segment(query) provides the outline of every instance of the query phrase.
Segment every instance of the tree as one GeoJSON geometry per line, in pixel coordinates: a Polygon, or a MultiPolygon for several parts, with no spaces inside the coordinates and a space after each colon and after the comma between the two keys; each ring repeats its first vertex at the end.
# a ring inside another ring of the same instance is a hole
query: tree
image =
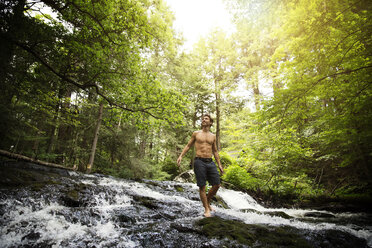
{"type": "MultiPolygon", "coordinates": [[[[262,102],[262,109],[252,116],[258,125],[253,131],[258,139],[252,146],[250,156],[261,163],[261,168],[256,170],[267,174],[269,181],[277,188],[289,179],[285,177],[291,174],[291,178],[302,178],[302,173],[312,178],[314,187],[325,187],[329,194],[336,194],[337,190],[351,188],[366,189],[370,183],[371,171],[369,165],[372,158],[367,151],[371,150],[371,134],[369,126],[371,122],[371,98],[370,79],[372,66],[369,58],[370,32],[366,31],[371,22],[369,17],[371,8],[367,1],[351,1],[335,0],[330,2],[320,1],[289,1],[283,2],[267,1],[262,6],[268,7],[267,14],[276,13],[280,24],[275,31],[271,28],[270,35],[276,39],[275,50],[268,56],[272,62],[267,64],[274,74],[273,82],[277,84],[272,98],[262,102]]],[[[248,1],[244,3],[258,4],[257,1],[248,1]]]]}
{"type": "MultiPolygon", "coordinates": [[[[108,1],[104,2],[88,1],[37,1],[29,2],[19,1],[1,2],[1,45],[0,61],[2,66],[1,89],[1,112],[3,117],[1,123],[1,132],[6,138],[1,141],[0,146],[6,150],[13,146],[13,151],[30,153],[29,142],[33,142],[34,150],[46,157],[62,163],[87,163],[90,146],[86,140],[93,140],[91,125],[96,116],[90,108],[97,105],[99,99],[105,103],[105,109],[117,108],[123,110],[122,120],[141,129],[151,121],[158,122],[168,121],[174,123],[182,122],[183,97],[159,79],[149,65],[150,59],[155,50],[161,48],[162,52],[169,53],[173,48],[174,33],[171,27],[172,18],[169,11],[162,1],[108,1]],[[48,6],[52,12],[50,15],[40,6],[48,6]]],[[[111,123],[102,122],[109,127],[111,123]]],[[[101,147],[98,141],[97,148],[101,147]]]]}
{"type": "Polygon", "coordinates": [[[198,54],[199,60],[202,61],[201,65],[204,82],[208,82],[210,85],[210,91],[213,92],[215,99],[216,127],[217,150],[221,150],[220,136],[221,106],[222,108],[224,97],[223,92],[233,89],[236,85],[236,80],[238,76],[235,69],[236,55],[235,50],[231,41],[223,31],[217,29],[212,32],[209,35],[206,39],[201,39],[196,46],[195,54],[198,54]]]}

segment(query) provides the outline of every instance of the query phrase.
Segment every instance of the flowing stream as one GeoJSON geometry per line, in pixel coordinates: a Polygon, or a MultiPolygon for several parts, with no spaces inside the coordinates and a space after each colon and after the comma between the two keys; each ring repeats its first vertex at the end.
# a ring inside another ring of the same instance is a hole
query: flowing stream
{"type": "MultiPolygon", "coordinates": [[[[0,247],[226,247],[229,242],[226,238],[213,238],[203,235],[195,225],[195,222],[202,219],[203,208],[199,199],[198,190],[195,184],[167,181],[163,182],[146,180],[139,182],[114,178],[100,175],[85,175],[74,172],[50,171],[42,173],[37,181],[24,185],[12,184],[0,187],[0,247]]],[[[352,236],[359,242],[353,247],[372,247],[372,227],[369,215],[364,213],[337,213],[300,209],[269,209],[262,206],[247,194],[232,190],[221,188],[218,193],[219,202],[214,202],[215,216],[228,220],[235,220],[250,224],[257,224],[267,226],[280,226],[294,228],[309,241],[310,247],[348,247],[337,245],[341,242],[347,242],[352,236]],[[337,238],[330,231],[337,231],[337,238]]],[[[248,247],[237,243],[237,247],[248,247]]]]}

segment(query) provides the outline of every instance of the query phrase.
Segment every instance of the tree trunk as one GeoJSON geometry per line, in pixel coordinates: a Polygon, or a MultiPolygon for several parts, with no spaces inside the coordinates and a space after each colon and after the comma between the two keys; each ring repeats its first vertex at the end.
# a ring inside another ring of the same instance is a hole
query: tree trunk
{"type": "MultiPolygon", "coordinates": [[[[73,148],[68,146],[72,138],[71,135],[73,133],[72,126],[69,124],[63,123],[59,123],[58,126],[58,133],[57,135],[58,139],[58,143],[57,141],[55,152],[59,154],[56,160],[57,163],[64,164],[66,163],[66,154],[68,150],[73,149],[73,148]]],[[[59,91],[59,98],[62,99],[60,103],[60,113],[69,113],[71,108],[71,105],[69,100],[66,99],[71,99],[72,91],[71,87],[66,89],[60,88],[59,91]]]]}
{"type": "MultiPolygon", "coordinates": [[[[194,167],[194,166],[195,150],[194,145],[191,149],[192,156],[191,159],[189,167],[190,165],[190,169],[193,169],[194,167]]],[[[196,127],[197,115],[197,111],[195,108],[195,110],[192,121],[194,122],[192,124],[195,131],[196,127]]]]}
{"type": "Polygon", "coordinates": [[[216,92],[216,125],[216,140],[217,150],[219,151],[221,150],[220,137],[220,92],[216,92]]]}
{"type": "Polygon", "coordinates": [[[58,117],[60,113],[59,111],[60,107],[60,103],[58,102],[55,107],[55,114],[53,118],[53,123],[50,127],[50,137],[48,146],[47,150],[47,154],[51,154],[53,150],[54,144],[56,139],[56,135],[58,132],[58,117]]]}
{"type": "Polygon", "coordinates": [[[86,172],[89,173],[91,172],[94,161],[94,160],[96,149],[98,139],[99,131],[102,119],[103,111],[103,103],[100,104],[100,105],[98,117],[97,123],[94,135],[93,143],[92,145],[91,152],[86,172]]]}
{"type": "MultiPolygon", "coordinates": [[[[19,0],[14,6],[12,10],[13,14],[8,20],[9,30],[4,33],[0,36],[0,88],[2,93],[8,91],[8,87],[5,81],[9,70],[8,69],[14,54],[14,47],[13,43],[19,39],[22,36],[24,28],[24,22],[25,18],[24,15],[24,11],[26,3],[26,0],[19,0]]],[[[10,102],[12,95],[9,95],[10,98],[6,99],[10,102]]],[[[1,5],[6,5],[5,3],[1,5]]],[[[1,10],[4,11],[4,9],[1,10]]]]}
{"type": "Polygon", "coordinates": [[[258,84],[258,81],[256,81],[256,82],[252,84],[253,92],[254,96],[254,100],[255,106],[256,111],[259,111],[260,109],[260,92],[258,84]]]}
{"type": "MultiPolygon", "coordinates": [[[[50,167],[61,168],[69,170],[74,170],[71,168],[69,168],[59,164],[51,163],[43,161],[38,160],[33,158],[28,157],[23,155],[17,154],[3,150],[0,150],[0,155],[12,159],[24,161],[33,163],[41,165],[50,167]]],[[[32,165],[29,166],[32,167],[32,165]]]]}
{"type": "Polygon", "coordinates": [[[140,132],[139,136],[140,136],[139,153],[140,158],[144,158],[146,154],[147,140],[147,136],[145,132],[140,132]]]}

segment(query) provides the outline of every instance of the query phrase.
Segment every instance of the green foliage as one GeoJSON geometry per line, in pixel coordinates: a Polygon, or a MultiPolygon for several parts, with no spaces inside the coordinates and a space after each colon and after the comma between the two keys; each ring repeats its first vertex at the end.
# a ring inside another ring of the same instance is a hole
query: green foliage
{"type": "Polygon", "coordinates": [[[220,152],[219,153],[220,159],[221,165],[222,163],[223,168],[226,168],[236,163],[234,159],[227,153],[223,151],[222,151],[220,152]]]}
{"type": "Polygon", "coordinates": [[[242,189],[255,190],[259,188],[260,181],[256,178],[255,178],[243,168],[237,165],[231,165],[225,170],[225,174],[223,177],[224,180],[237,186],[242,189]]]}
{"type": "Polygon", "coordinates": [[[371,61],[367,51],[371,43],[370,32],[361,31],[371,24],[370,14],[371,10],[367,1],[353,1],[335,0],[330,2],[318,1],[295,1],[279,2],[271,1],[262,2],[252,1],[235,1],[242,9],[243,15],[236,16],[236,23],[240,31],[236,36],[237,45],[242,47],[240,68],[245,68],[244,75],[248,85],[261,80],[255,95],[265,83],[270,81],[273,97],[257,99],[254,94],[255,113],[246,115],[231,113],[224,122],[224,146],[232,151],[242,151],[236,162],[242,168],[236,171],[238,179],[233,180],[237,184],[246,177],[245,172],[261,180],[260,186],[280,195],[294,194],[303,197],[339,194],[348,195],[344,188],[362,188],[371,183],[371,141],[372,103],[370,83],[371,69],[371,61]],[[253,12],[244,11],[244,6],[257,6],[253,12]],[[264,8],[266,13],[257,13],[264,8]]]}
{"type": "MultiPolygon", "coordinates": [[[[214,130],[221,139],[221,161],[226,170],[225,180],[247,190],[257,190],[302,198],[318,195],[347,196],[363,194],[371,183],[372,118],[371,63],[370,55],[371,39],[371,6],[368,1],[324,0],[274,1],[229,1],[231,5],[239,6],[239,13],[235,13],[236,31],[230,36],[220,30],[214,30],[199,41],[190,53],[180,53],[178,49],[182,42],[172,28],[173,16],[164,1],[39,1],[50,7],[54,15],[35,15],[34,3],[19,0],[0,3],[1,47],[4,51],[0,55],[0,148],[42,159],[84,169],[91,154],[93,138],[99,135],[93,171],[129,178],[173,179],[179,172],[175,161],[194,130],[198,129],[198,120],[203,113],[209,112],[216,115],[214,130]],[[242,98],[232,95],[239,81],[253,94],[242,98]],[[104,103],[100,133],[94,134],[98,122],[98,105],[104,103]],[[248,97],[254,105],[252,112],[245,104],[248,97]]],[[[193,154],[191,150],[183,160],[181,171],[188,169],[193,154]]]]}
{"type": "Polygon", "coordinates": [[[52,11],[54,15],[42,15],[45,9],[35,9],[34,3],[18,0],[0,4],[1,26],[1,44],[8,52],[0,54],[0,93],[1,135],[0,148],[42,159],[71,166],[76,165],[84,171],[89,158],[97,124],[98,104],[104,103],[102,127],[99,135],[95,161],[96,171],[107,173],[117,173],[133,178],[142,176],[150,178],[169,178],[168,174],[162,173],[158,165],[166,148],[156,140],[155,135],[162,132],[171,122],[173,126],[182,126],[185,97],[168,85],[171,73],[165,71],[161,74],[153,68],[161,68],[155,65],[156,58],[162,58],[163,66],[174,59],[176,47],[179,43],[172,28],[173,15],[163,1],[106,1],[102,2],[90,1],[39,1],[52,11]],[[148,158],[155,161],[146,162],[148,158]]]}
{"type": "Polygon", "coordinates": [[[173,179],[177,176],[179,172],[178,170],[178,166],[176,164],[176,160],[170,157],[166,157],[162,163],[161,166],[162,171],[168,173],[170,176],[171,177],[167,179],[173,179]]]}

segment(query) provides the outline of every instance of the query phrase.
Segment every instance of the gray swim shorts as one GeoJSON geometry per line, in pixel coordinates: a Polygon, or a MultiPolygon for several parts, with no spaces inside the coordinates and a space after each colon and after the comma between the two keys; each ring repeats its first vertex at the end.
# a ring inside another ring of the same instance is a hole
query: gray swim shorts
{"type": "Polygon", "coordinates": [[[216,167],[216,165],[211,158],[202,158],[196,157],[194,161],[194,170],[198,186],[201,187],[205,186],[207,181],[212,185],[219,185],[220,183],[220,177],[216,167]]]}

